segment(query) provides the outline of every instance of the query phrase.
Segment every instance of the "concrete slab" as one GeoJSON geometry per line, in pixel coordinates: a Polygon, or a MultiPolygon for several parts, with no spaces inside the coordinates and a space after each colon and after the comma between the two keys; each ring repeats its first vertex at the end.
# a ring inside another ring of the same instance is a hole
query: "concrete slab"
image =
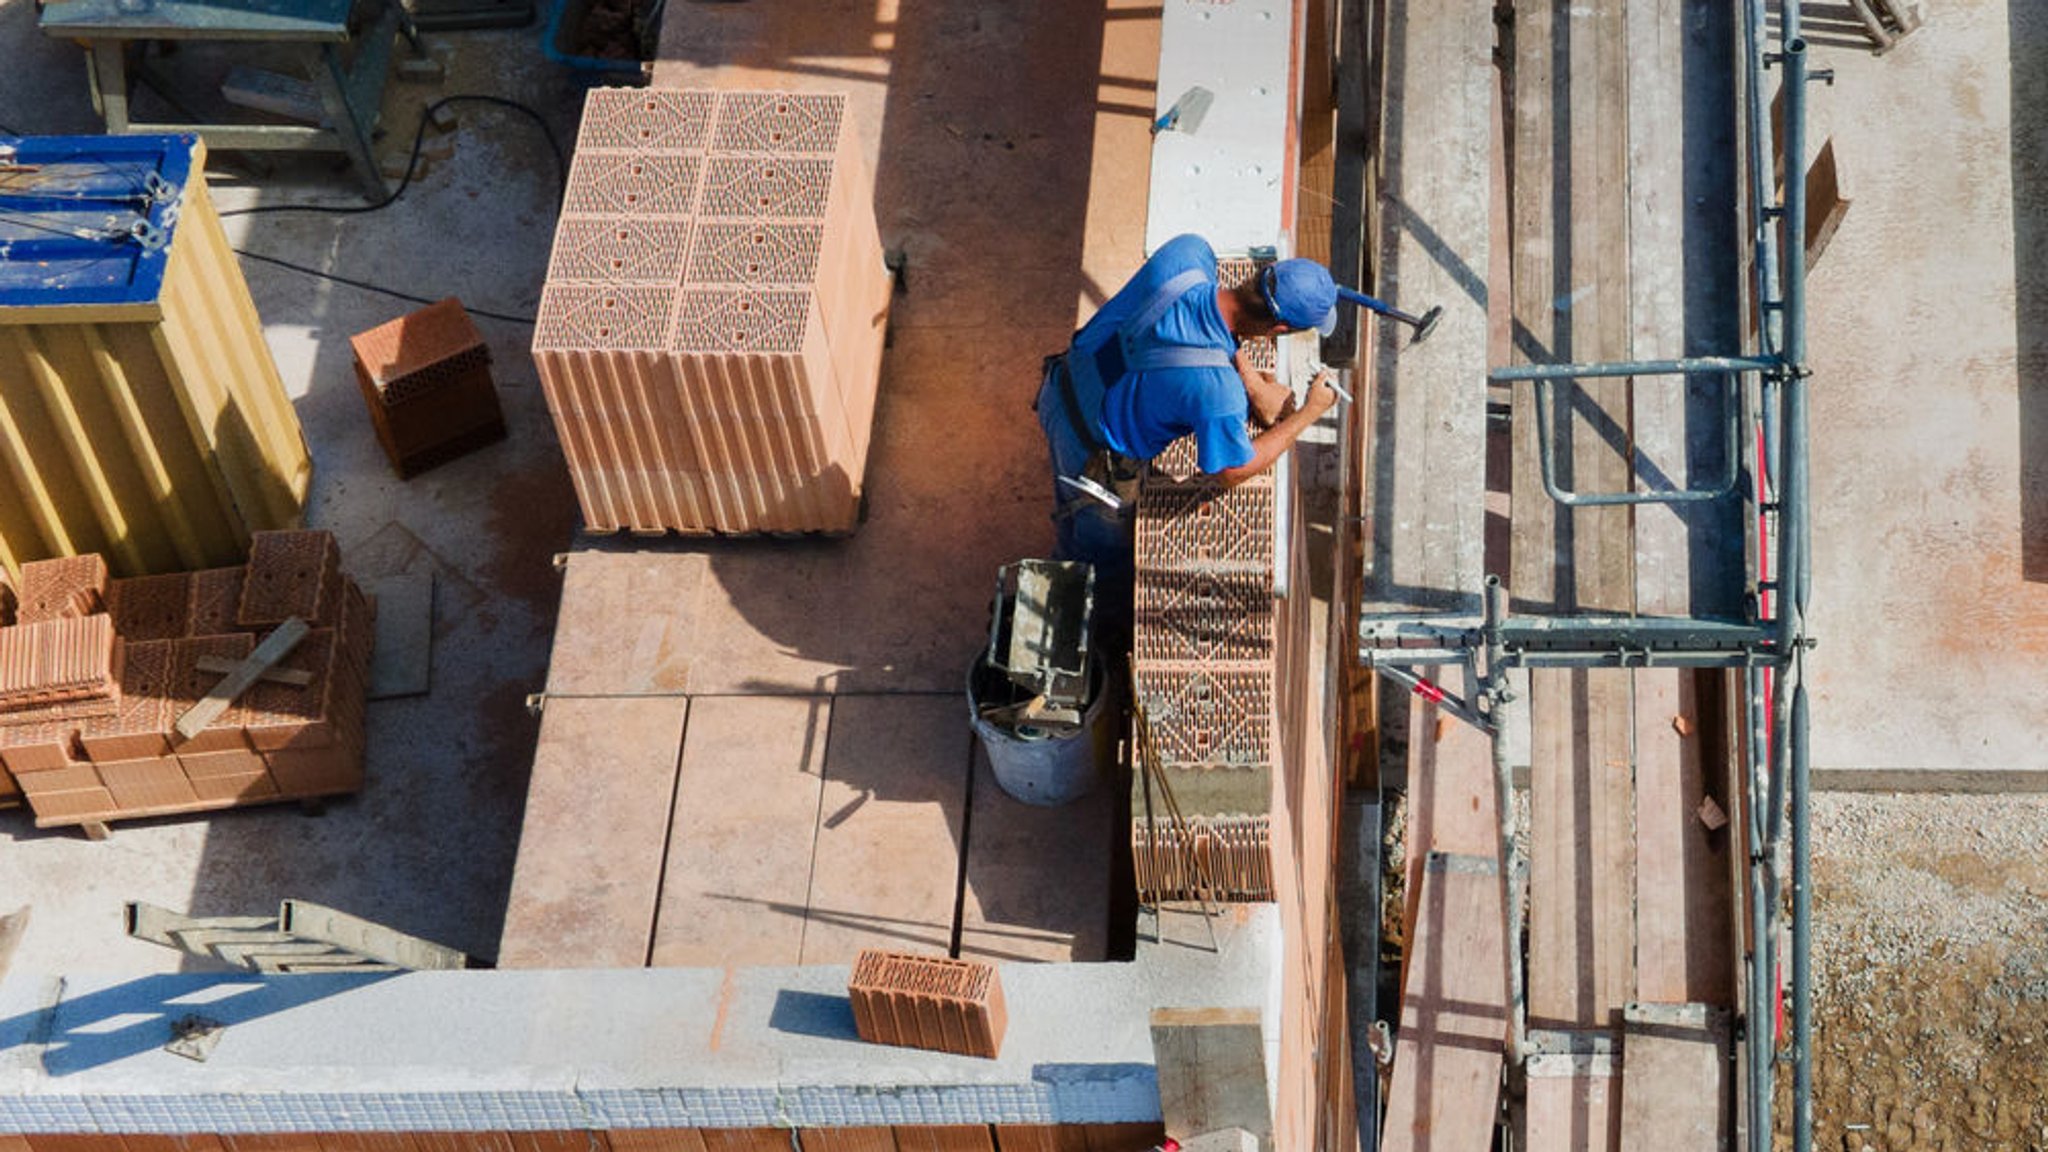
{"type": "Polygon", "coordinates": [[[1106,960],[1112,859],[1128,840],[1115,823],[1115,786],[1105,781],[1087,796],[1062,807],[1042,807],[1022,803],[1005,794],[995,780],[985,749],[977,743],[968,838],[960,956],[993,961],[1092,962],[1106,960]]]}
{"type": "Polygon", "coordinates": [[[641,967],[648,961],[688,704],[683,698],[549,700],[527,797],[527,812],[497,962],[503,968],[641,967]]]}
{"type": "Polygon", "coordinates": [[[800,962],[832,700],[821,697],[708,697],[693,700],[681,760],[651,958],[654,967],[789,966],[800,962]]]}
{"type": "Polygon", "coordinates": [[[697,660],[697,638],[708,568],[707,557],[694,553],[577,551],[568,557],[563,581],[560,612],[549,667],[547,691],[553,695],[655,695],[680,693],[691,689],[690,673],[697,660]]]}
{"type": "Polygon", "coordinates": [[[1809,279],[1814,521],[1812,629],[1821,644],[1807,659],[1812,691],[1812,760],[1819,782],[1886,787],[2048,786],[2048,745],[2041,740],[2040,668],[2048,640],[2048,414],[2042,382],[2048,358],[2048,282],[2040,175],[2047,170],[2048,82],[2039,63],[2048,28],[2032,5],[1993,3],[1942,9],[1940,26],[1880,58],[1847,44],[1816,46],[1814,67],[1836,69],[1836,87],[1813,93],[1812,147],[1831,139],[1855,203],[1809,279]]]}
{"type": "Polygon", "coordinates": [[[426,694],[431,685],[434,579],[431,572],[390,576],[377,581],[368,589],[376,604],[376,621],[368,690],[370,700],[426,694]]]}
{"type": "Polygon", "coordinates": [[[951,948],[972,737],[960,694],[840,697],[834,703],[819,813],[810,900],[801,953],[802,964],[850,964],[864,947],[944,953],[951,948]]]}

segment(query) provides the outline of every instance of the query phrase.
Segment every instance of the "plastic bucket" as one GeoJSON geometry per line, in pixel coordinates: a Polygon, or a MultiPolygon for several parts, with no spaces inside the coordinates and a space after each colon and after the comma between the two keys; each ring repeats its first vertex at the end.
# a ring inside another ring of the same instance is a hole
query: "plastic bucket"
{"type": "Polygon", "coordinates": [[[1107,694],[1099,661],[1091,666],[1089,702],[1080,728],[1060,736],[1033,737],[983,720],[980,709],[983,696],[1008,688],[1008,679],[979,658],[966,679],[971,724],[986,750],[997,784],[1013,799],[1039,806],[1058,806],[1085,796],[1095,787],[1098,777],[1098,752],[1104,742],[1107,694]]]}

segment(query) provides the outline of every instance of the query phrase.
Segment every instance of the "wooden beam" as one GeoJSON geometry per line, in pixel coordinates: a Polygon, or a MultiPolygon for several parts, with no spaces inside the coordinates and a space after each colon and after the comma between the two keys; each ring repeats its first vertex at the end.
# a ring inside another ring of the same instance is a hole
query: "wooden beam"
{"type": "Polygon", "coordinates": [[[1397,1047],[1380,1147],[1387,1152],[1484,1152],[1493,1147],[1507,1027],[1501,880],[1495,858],[1437,853],[1423,867],[1415,929],[1409,945],[1397,1047]]]}
{"type": "Polygon", "coordinates": [[[311,631],[304,619],[294,616],[285,620],[259,643],[252,652],[175,722],[174,730],[181,739],[190,740],[223,713],[241,693],[253,685],[265,671],[291,651],[311,631]]]}
{"type": "Polygon", "coordinates": [[[1150,1025],[1164,1124],[1168,1134],[1182,1140],[1211,1131],[1235,1127],[1255,1133],[1264,1144],[1272,1139],[1273,1119],[1268,1095],[1264,1043],[1259,1010],[1252,1008],[1162,1009],[1151,1012],[1150,1025]]]}
{"type": "Polygon", "coordinates": [[[1636,966],[1634,1000],[1669,1003],[1697,1002],[1726,1007],[1734,1004],[1735,980],[1728,940],[1734,922],[1729,874],[1731,825],[1710,829],[1699,812],[1710,793],[1725,814],[1734,812],[1717,777],[1709,790],[1705,733],[1723,720],[1700,706],[1697,675],[1674,670],[1635,671],[1635,716],[1636,966]]]}
{"type": "MultiPolygon", "coordinates": [[[[315,677],[312,672],[301,669],[269,667],[260,672],[258,678],[263,681],[303,687],[312,683],[315,677]]],[[[202,671],[221,673],[231,673],[237,671],[244,662],[216,656],[200,656],[195,659],[195,667],[202,671]]]]}

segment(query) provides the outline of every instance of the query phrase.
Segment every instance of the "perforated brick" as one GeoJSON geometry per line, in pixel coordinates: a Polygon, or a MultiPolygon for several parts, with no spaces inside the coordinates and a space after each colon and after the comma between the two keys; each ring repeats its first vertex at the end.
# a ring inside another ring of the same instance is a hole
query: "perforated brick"
{"type": "Polygon", "coordinates": [[[108,723],[88,724],[81,729],[84,749],[93,760],[119,760],[158,755],[169,750],[166,733],[175,718],[169,715],[175,645],[170,639],[125,643],[118,710],[108,723]]]}
{"type": "Polygon", "coordinates": [[[533,344],[535,350],[593,351],[658,350],[665,346],[677,295],[675,288],[593,286],[550,283],[544,291],[533,344]]]}
{"type": "Polygon", "coordinates": [[[749,222],[745,223],[699,223],[692,234],[684,279],[685,287],[711,284],[808,286],[817,277],[823,233],[822,225],[784,222],[749,222]]]}
{"type": "Polygon", "coordinates": [[[732,217],[748,218],[822,219],[826,213],[835,170],[832,159],[779,156],[713,156],[704,161],[697,212],[703,218],[732,217]]]}
{"type": "Polygon", "coordinates": [[[760,152],[787,155],[806,153],[832,153],[837,147],[847,99],[843,95],[754,92],[727,92],[720,94],[711,146],[717,152],[760,152]]]}
{"type": "Polygon", "coordinates": [[[28,562],[22,565],[17,596],[15,623],[22,624],[86,615],[102,610],[108,579],[108,570],[104,560],[98,553],[28,562]]]}
{"type": "Polygon", "coordinates": [[[858,957],[847,986],[859,1036],[869,1042],[989,1058],[998,1056],[1007,1020],[1000,981],[993,966],[980,962],[866,949],[858,957]]]}
{"type": "Polygon", "coordinates": [[[716,96],[708,91],[600,88],[589,91],[577,142],[577,152],[592,149],[659,151],[701,150],[707,142],[716,96]]]}
{"type": "Polygon", "coordinates": [[[674,334],[669,349],[679,352],[795,353],[801,351],[809,316],[810,293],[802,291],[765,291],[735,288],[722,291],[684,290],[678,293],[674,334]]]}
{"type": "Polygon", "coordinates": [[[252,747],[265,752],[296,747],[320,747],[333,743],[337,703],[331,700],[336,690],[335,668],[339,653],[334,629],[313,629],[274,668],[306,673],[313,679],[304,687],[264,679],[251,687],[242,697],[245,708],[244,730],[252,747]]]}
{"type": "Polygon", "coordinates": [[[101,613],[88,616],[47,619],[0,629],[0,708],[13,710],[113,696],[117,688],[116,638],[110,616],[101,613]]]}
{"type": "Polygon", "coordinates": [[[1148,570],[1221,565],[1258,565],[1270,568],[1273,556],[1274,494],[1270,485],[1245,485],[1226,490],[1213,481],[1194,479],[1184,483],[1147,483],[1140,499],[1136,527],[1136,547],[1148,570]]]}
{"type": "Polygon", "coordinates": [[[1272,674],[1270,670],[1221,670],[1196,665],[1139,664],[1137,671],[1138,692],[1145,708],[1154,745],[1163,764],[1183,766],[1262,767],[1271,764],[1272,674]]]}
{"type": "Polygon", "coordinates": [[[110,582],[107,595],[108,610],[117,633],[130,647],[138,643],[178,638],[188,633],[190,623],[191,601],[191,574],[179,573],[118,579],[110,582]]]}
{"type": "Polygon", "coordinates": [[[1148,663],[1199,662],[1271,663],[1274,647],[1274,600],[1270,570],[1261,567],[1235,570],[1148,571],[1135,590],[1134,650],[1141,667],[1148,663]]]}
{"type": "Polygon", "coordinates": [[[705,162],[696,156],[679,154],[602,152],[579,150],[574,160],[562,213],[626,216],[684,216],[694,212],[699,176],[705,162]]]}
{"type": "Polygon", "coordinates": [[[253,532],[251,551],[235,619],[244,628],[268,628],[296,616],[310,625],[332,623],[338,613],[342,594],[338,547],[331,533],[319,530],[285,530],[253,532]]]}
{"type": "Polygon", "coordinates": [[[211,636],[240,631],[240,626],[236,622],[246,570],[244,565],[197,571],[191,574],[190,634],[194,636],[211,636]]]}
{"type": "Polygon", "coordinates": [[[351,337],[350,342],[358,374],[384,405],[396,405],[423,394],[430,394],[473,369],[474,364],[488,362],[488,346],[457,298],[448,297],[351,337]]]}
{"type": "Polygon", "coordinates": [[[685,253],[690,243],[690,225],[682,220],[613,217],[584,219],[564,218],[558,226],[548,276],[550,282],[589,282],[603,284],[674,285],[681,277],[685,253]]]}
{"type": "Polygon", "coordinates": [[[1221,902],[1259,902],[1273,899],[1270,823],[1266,816],[1227,816],[1219,817],[1192,817],[1180,820],[1135,818],[1131,833],[1139,901],[1150,904],[1173,900],[1207,900],[1221,902]]]}

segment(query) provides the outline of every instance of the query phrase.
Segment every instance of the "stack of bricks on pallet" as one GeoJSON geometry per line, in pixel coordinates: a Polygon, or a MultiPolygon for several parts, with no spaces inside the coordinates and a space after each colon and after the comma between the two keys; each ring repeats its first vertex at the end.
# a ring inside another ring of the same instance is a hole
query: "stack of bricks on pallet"
{"type": "Polygon", "coordinates": [[[400,477],[406,479],[505,437],[507,431],[489,369],[489,348],[457,299],[448,298],[350,338],[357,378],[379,442],[400,477]]]}
{"type": "MultiPolygon", "coordinates": [[[[39,828],[349,793],[361,787],[366,693],[373,624],[371,603],[340,570],[339,551],[331,534],[320,531],[255,532],[247,566],[122,579],[82,585],[104,599],[104,611],[0,629],[0,799],[25,799],[39,828]],[[304,638],[190,740],[178,737],[174,725],[277,625],[295,616],[312,627],[304,638]],[[90,682],[93,695],[24,709],[15,703],[25,685],[42,692],[90,682]],[[17,645],[52,628],[67,630],[48,661],[38,647],[32,657],[14,658],[17,645]]],[[[40,563],[23,566],[22,603],[27,604],[42,573],[40,563]]],[[[78,565],[86,557],[46,563],[78,565]]]]}
{"type": "Polygon", "coordinates": [[[872,207],[872,182],[842,95],[739,91],[601,89],[589,93],[532,348],[588,531],[660,533],[849,532],[857,523],[891,287],[872,207]]]}
{"type": "MultiPolygon", "coordinates": [[[[1183,899],[1258,901],[1272,899],[1269,820],[1272,758],[1275,632],[1273,555],[1275,482],[1270,471],[1229,490],[1198,472],[1192,438],[1177,441],[1160,457],[1141,490],[1136,522],[1136,578],[1133,661],[1137,695],[1144,711],[1148,770],[1133,775],[1132,848],[1140,896],[1149,902],[1183,899]]],[[[1271,341],[1254,341],[1247,349],[1254,364],[1270,370],[1277,355],[1271,341]]],[[[1249,261],[1230,261],[1218,269],[1226,285],[1250,274],[1249,261]]]]}
{"type": "Polygon", "coordinates": [[[1000,982],[994,966],[980,962],[868,949],[859,953],[848,987],[858,1035],[867,1042],[924,1049],[992,1059],[998,1056],[1007,1020],[1000,982]]]}

